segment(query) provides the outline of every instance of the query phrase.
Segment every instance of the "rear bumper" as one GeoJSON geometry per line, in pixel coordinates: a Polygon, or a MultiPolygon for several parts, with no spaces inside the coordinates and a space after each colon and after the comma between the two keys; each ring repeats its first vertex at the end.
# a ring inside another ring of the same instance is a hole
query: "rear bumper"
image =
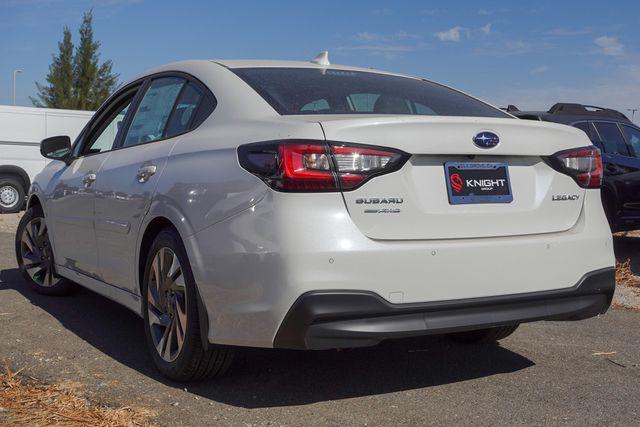
{"type": "Polygon", "coordinates": [[[360,291],[316,291],[308,292],[299,297],[286,316],[277,333],[274,342],[275,348],[308,349],[322,349],[372,346],[386,339],[455,332],[543,320],[576,320],[585,319],[606,312],[612,302],[615,286],[615,270],[611,267],[587,273],[574,287],[556,290],[503,296],[450,301],[412,304],[391,304],[375,293],[360,291]]]}

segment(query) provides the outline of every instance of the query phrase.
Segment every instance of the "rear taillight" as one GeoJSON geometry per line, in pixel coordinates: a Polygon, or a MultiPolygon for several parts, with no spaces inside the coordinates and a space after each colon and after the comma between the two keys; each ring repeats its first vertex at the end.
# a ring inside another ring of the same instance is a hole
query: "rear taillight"
{"type": "Polygon", "coordinates": [[[322,141],[286,140],[243,145],[238,148],[239,163],[243,168],[259,177],[273,189],[290,192],[311,192],[346,191],[355,189],[372,177],[392,172],[398,170],[409,157],[406,153],[393,149],[341,143],[327,143],[322,141]]]}
{"type": "Polygon", "coordinates": [[[548,158],[548,163],[555,169],[572,177],[580,187],[587,188],[599,188],[602,184],[603,174],[603,170],[601,154],[598,148],[591,146],[559,152],[548,158]]]}

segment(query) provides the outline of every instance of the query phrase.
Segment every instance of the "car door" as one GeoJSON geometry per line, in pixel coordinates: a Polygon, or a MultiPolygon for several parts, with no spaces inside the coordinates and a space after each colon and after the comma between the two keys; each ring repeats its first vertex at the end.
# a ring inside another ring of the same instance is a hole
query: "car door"
{"type": "Polygon", "coordinates": [[[158,181],[173,147],[179,140],[179,136],[187,130],[203,92],[184,77],[168,75],[154,78],[148,82],[135,112],[132,117],[126,133],[103,166],[97,188],[95,224],[100,270],[104,281],[133,292],[137,292],[136,268],[135,264],[138,232],[145,215],[150,206],[158,181]]]}
{"type": "Polygon", "coordinates": [[[96,114],[83,131],[74,148],[74,158],[71,163],[58,172],[57,176],[52,180],[47,202],[48,221],[56,258],[56,263],[68,268],[95,278],[99,278],[97,252],[94,225],[94,217],[96,185],[101,168],[113,150],[119,132],[125,120],[137,88],[132,86],[116,96],[96,114]]]}
{"type": "Polygon", "coordinates": [[[619,124],[625,137],[628,148],[630,154],[630,158],[628,162],[629,168],[635,170],[628,174],[626,186],[627,192],[627,196],[623,202],[623,208],[628,215],[635,217],[640,216],[640,129],[634,126],[623,124],[619,124]]]}
{"type": "Polygon", "coordinates": [[[616,203],[614,207],[616,211],[621,212],[623,216],[630,206],[629,203],[633,203],[634,195],[637,191],[637,182],[640,177],[639,173],[640,169],[640,165],[637,158],[633,156],[618,124],[614,122],[596,121],[593,123],[596,130],[599,142],[603,149],[603,159],[605,175],[606,179],[610,182],[616,203]]]}

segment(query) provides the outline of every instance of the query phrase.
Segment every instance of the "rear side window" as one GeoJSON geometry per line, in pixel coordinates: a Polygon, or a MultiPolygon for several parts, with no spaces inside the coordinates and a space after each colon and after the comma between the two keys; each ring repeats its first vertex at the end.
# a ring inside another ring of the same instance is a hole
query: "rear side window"
{"type": "Polygon", "coordinates": [[[266,68],[241,68],[232,70],[256,91],[279,113],[283,115],[312,114],[394,114],[486,117],[512,118],[499,110],[460,92],[432,82],[418,79],[376,73],[330,69],[300,68],[266,68]]]}
{"type": "Polygon", "coordinates": [[[217,102],[215,98],[210,96],[205,96],[202,100],[200,105],[196,113],[192,124],[191,125],[191,129],[195,129],[197,127],[208,118],[217,106],[217,102]]]}
{"type": "Polygon", "coordinates": [[[176,77],[164,77],[153,80],[147,89],[137,109],[127,133],[123,146],[130,146],[153,141],[163,138],[165,128],[177,98],[182,88],[185,83],[184,79],[176,77]]]}
{"type": "Polygon", "coordinates": [[[190,129],[190,125],[195,115],[199,105],[204,95],[202,91],[193,84],[189,83],[183,89],[177,102],[164,132],[164,137],[169,137],[183,133],[190,129]]]}
{"type": "Polygon", "coordinates": [[[617,154],[626,156],[630,155],[623,136],[617,124],[604,122],[594,122],[594,125],[597,131],[600,141],[605,152],[609,154],[617,154]]]}

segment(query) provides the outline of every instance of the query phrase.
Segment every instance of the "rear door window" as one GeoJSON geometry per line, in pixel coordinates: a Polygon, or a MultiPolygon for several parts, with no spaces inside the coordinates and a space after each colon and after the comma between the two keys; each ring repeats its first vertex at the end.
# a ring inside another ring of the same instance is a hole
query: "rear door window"
{"type": "Polygon", "coordinates": [[[622,128],[625,134],[630,149],[631,155],[635,157],[640,158],[640,129],[630,126],[626,125],[622,125],[622,128]]]}
{"type": "Polygon", "coordinates": [[[596,129],[604,151],[609,154],[617,154],[629,157],[630,153],[625,142],[625,140],[617,124],[608,122],[593,122],[596,129]]]}
{"type": "Polygon", "coordinates": [[[147,89],[137,109],[127,133],[123,146],[131,146],[158,140],[163,138],[166,125],[178,97],[185,82],[184,78],[174,77],[163,77],[153,80],[147,89]]]}

